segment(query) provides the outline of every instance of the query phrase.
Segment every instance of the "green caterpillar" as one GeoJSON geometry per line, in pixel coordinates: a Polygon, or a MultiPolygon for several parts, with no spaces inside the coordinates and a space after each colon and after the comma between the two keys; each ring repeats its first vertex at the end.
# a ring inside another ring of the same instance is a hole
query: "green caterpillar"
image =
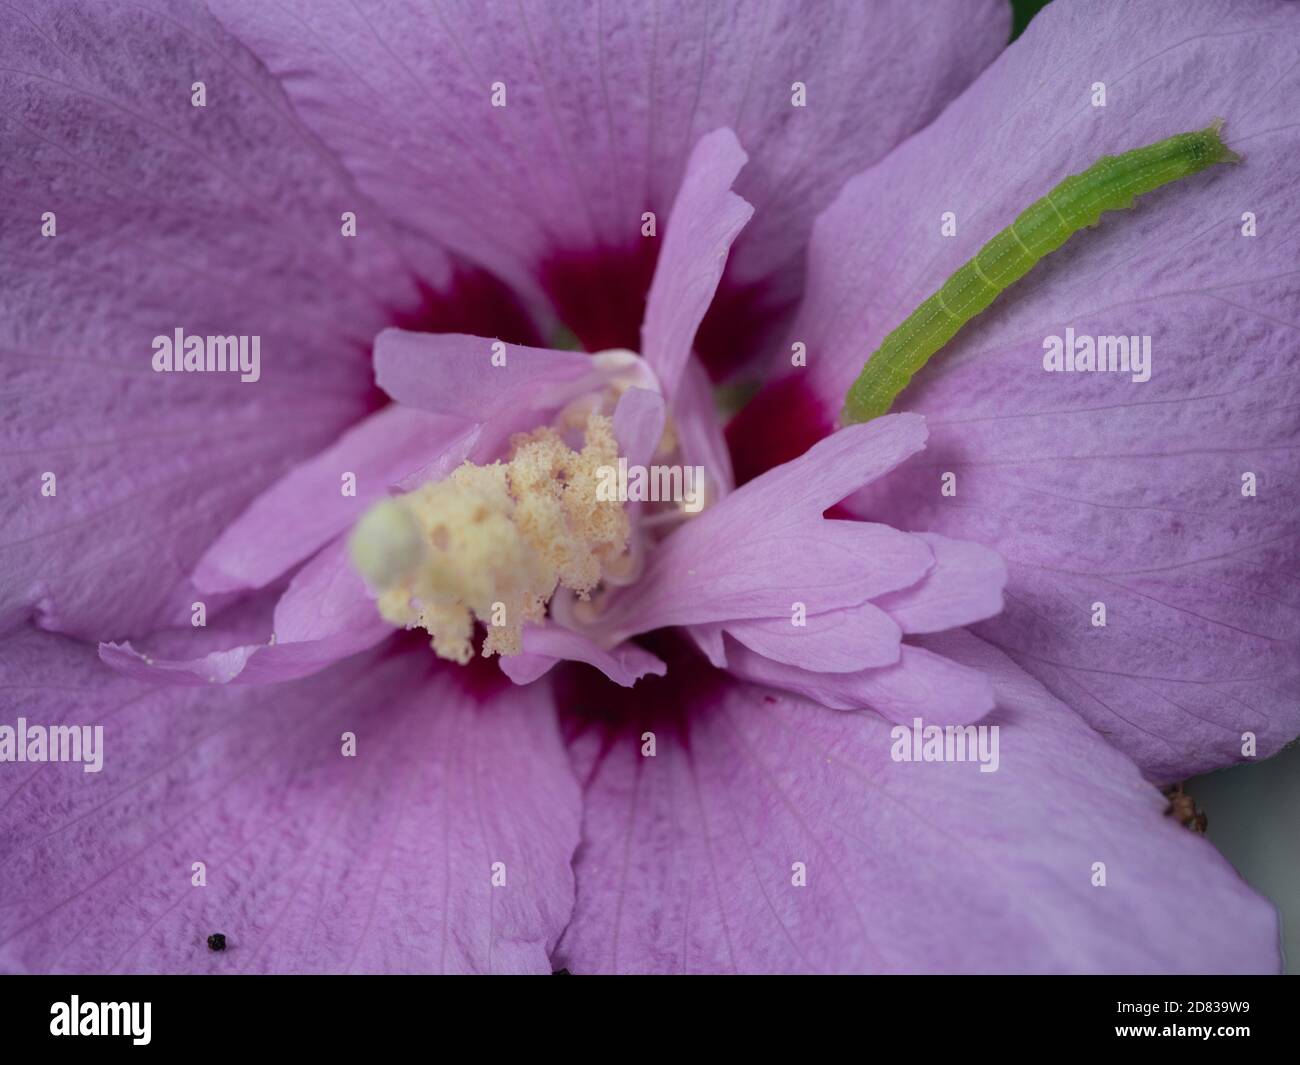
{"type": "Polygon", "coordinates": [[[1065,178],[994,237],[883,340],[849,390],[840,418],[842,425],[863,422],[887,413],[895,398],[917,371],[971,319],[988,307],[1003,289],[1023,277],[1042,257],[1063,245],[1076,230],[1097,224],[1103,212],[1131,207],[1135,197],[1223,162],[1239,162],[1241,157],[1227,148],[1220,137],[1221,118],[1203,130],[1184,133],[1116,156],[1105,155],[1085,171],[1065,178]]]}

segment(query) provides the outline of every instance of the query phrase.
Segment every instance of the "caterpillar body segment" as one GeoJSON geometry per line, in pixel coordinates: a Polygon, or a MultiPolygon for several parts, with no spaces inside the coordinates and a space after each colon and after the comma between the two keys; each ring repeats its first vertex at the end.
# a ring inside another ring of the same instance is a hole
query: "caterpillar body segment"
{"type": "Polygon", "coordinates": [[[1105,212],[1132,207],[1136,197],[1220,163],[1241,161],[1239,156],[1226,147],[1220,135],[1223,120],[1217,120],[1205,129],[1184,133],[1121,154],[1104,156],[1081,173],[1066,177],[980,248],[974,257],[956,271],[900,325],[886,336],[849,390],[840,418],[842,424],[866,421],[887,413],[893,402],[914,376],[968,321],[989,306],[1002,290],[1021,278],[1044,256],[1060,247],[1079,229],[1096,225],[1105,212]]]}

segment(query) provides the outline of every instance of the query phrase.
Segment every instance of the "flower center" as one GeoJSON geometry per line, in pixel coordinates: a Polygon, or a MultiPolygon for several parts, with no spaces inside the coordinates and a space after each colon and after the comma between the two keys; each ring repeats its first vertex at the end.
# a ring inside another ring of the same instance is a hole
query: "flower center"
{"type": "MultiPolygon", "coordinates": [[[[600,468],[618,464],[618,446],[611,417],[590,409],[582,416],[583,442],[580,451],[570,447],[557,429],[547,426],[512,437],[509,461],[480,466],[466,462],[448,478],[376,504],[359,522],[349,542],[353,563],[378,594],[378,610],[389,623],[428,630],[437,655],[463,664],[470,661],[475,620],[487,626],[483,655],[520,653],[523,624],[542,620],[551,597],[560,587],[585,600],[606,575],[625,569],[631,522],[621,502],[600,497],[600,468]]],[[[561,415],[560,424],[574,426],[580,413],[571,406],[561,415]]]]}

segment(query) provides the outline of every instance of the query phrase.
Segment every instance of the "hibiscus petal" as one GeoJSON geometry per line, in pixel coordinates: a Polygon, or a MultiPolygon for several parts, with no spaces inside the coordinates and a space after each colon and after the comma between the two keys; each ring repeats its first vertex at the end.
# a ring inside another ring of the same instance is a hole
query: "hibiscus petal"
{"type": "Polygon", "coordinates": [[[995,773],[973,763],[893,762],[891,726],[874,715],[837,713],[798,698],[737,684],[717,684],[703,667],[674,689],[669,680],[647,682],[644,713],[575,717],[572,748],[585,789],[584,839],[576,855],[578,902],[555,958],[572,972],[1275,972],[1280,968],[1277,915],[1204,839],[1161,815],[1166,803],[1132,763],[1003,656],[966,633],[926,641],[934,650],[992,676],[998,694],[999,760],[995,773]],[[645,731],[655,732],[655,758],[641,755],[645,731]],[[1105,862],[1106,886],[1093,887],[1097,862],[1105,862]]]}
{"type": "Polygon", "coordinates": [[[186,617],[193,596],[186,576],[223,524],[287,467],[319,450],[374,406],[367,355],[369,337],[388,320],[418,304],[419,294],[384,225],[343,172],[295,118],[274,79],[197,4],[173,4],[165,14],[140,5],[70,3],[58,14],[44,10],[5,19],[0,32],[0,91],[5,101],[0,143],[7,185],[6,224],[0,228],[0,353],[5,381],[0,410],[0,469],[12,496],[0,548],[0,626],[36,612],[41,625],[91,637],[134,633],[186,617]],[[153,373],[151,339],[180,327],[187,335],[260,336],[260,379],[246,384],[228,373],[153,373]],[[342,239],[339,218],[344,209],[362,212],[367,239],[342,239]],[[190,107],[193,80],[207,83],[208,108],[190,107]],[[42,474],[55,473],[57,495],[42,496],[42,474]],[[43,213],[54,213],[57,236],[42,237],[43,213]]]}
{"type": "Polygon", "coordinates": [[[697,625],[709,622],[789,616],[796,603],[804,603],[810,614],[850,607],[917,582],[933,565],[933,557],[923,539],[871,522],[817,520],[782,528],[779,522],[757,523],[738,511],[727,522],[698,526],[710,513],[721,512],[739,492],[676,531],[656,548],[641,578],[614,598],[600,621],[612,640],[672,625],[697,625]]]}
{"type": "Polygon", "coordinates": [[[820,515],[858,489],[877,480],[926,446],[928,431],[924,419],[911,414],[898,414],[841,429],[813,445],[807,452],[745,484],[733,496],[728,505],[728,514],[744,509],[748,515],[766,511],[768,521],[789,522],[820,515]]]}
{"type": "Polygon", "coordinates": [[[100,659],[123,674],[156,683],[190,685],[209,683],[259,684],[286,681],[316,673],[342,659],[373,646],[394,633],[393,626],[383,620],[350,560],[345,540],[339,539],[320,552],[293,578],[274,611],[272,642],[245,644],[195,657],[177,659],[144,654],[127,643],[100,645],[100,659]]]}
{"type": "Polygon", "coordinates": [[[1294,340],[1300,316],[1300,218],[1291,177],[1299,170],[1300,8],[1287,4],[1230,5],[1178,0],[1130,8],[1100,3],[1050,5],[999,62],[933,124],[872,170],[854,179],[818,222],[810,255],[809,296],[796,331],[809,345],[809,379],[827,410],[837,410],[863,356],[984,242],[1057,181],[1101,157],[1226,118],[1226,141],[1245,158],[1144,197],[1132,213],[1112,214],[1038,265],[919,373],[898,403],[926,414],[932,435],[928,450],[858,502],[872,519],[986,543],[1009,561],[1006,611],[979,629],[1137,760],[1154,779],[1172,779],[1240,760],[1252,734],[1262,757],[1300,734],[1300,521],[1294,503],[1300,483],[1300,349],[1294,340]],[[1044,338],[1079,334],[1151,336],[1151,378],[1143,384],[1117,373],[1044,373],[1044,338]],[[956,238],[942,238],[938,219],[949,210],[959,220],[956,238]],[[1090,86],[1106,83],[1106,109],[1092,107],[1090,86]],[[939,493],[944,471],[956,473],[956,496],[939,493]],[[1243,235],[1243,212],[1257,218],[1258,237],[1243,235]],[[1256,497],[1242,495],[1247,472],[1259,482],[1256,497]],[[1007,106],[1034,85],[1033,105],[1007,106]],[[1107,608],[1104,628],[1092,622],[1097,602],[1107,608]]]}
{"type": "Polygon", "coordinates": [[[399,329],[386,329],[376,338],[374,358],[376,383],[398,402],[433,413],[481,422],[541,413],[558,407],[571,398],[599,384],[603,376],[588,354],[504,344],[494,352],[497,339],[465,335],[417,333],[399,329]]]}
{"type": "Polygon", "coordinates": [[[720,623],[687,626],[688,633],[697,647],[714,666],[721,669],[726,667],[727,661],[725,634],[720,623]]]}
{"type": "Polygon", "coordinates": [[[650,462],[663,434],[666,414],[663,396],[642,388],[633,387],[624,392],[620,397],[613,416],[613,427],[621,455],[632,465],[643,465],[650,462]]]}
{"type": "Polygon", "coordinates": [[[806,454],[751,481],[673,532],[653,551],[644,577],[613,601],[603,621],[610,631],[626,636],[669,625],[690,625],[738,619],[788,616],[794,603],[803,602],[811,615],[845,607],[915,584],[934,563],[925,541],[879,524],[822,519],[822,513],[860,486],[884,474],[925,444],[925,421],[912,415],[900,415],[846,428],[813,446],[806,454]]]}
{"type": "Polygon", "coordinates": [[[500,669],[516,684],[525,685],[537,680],[560,662],[566,660],[582,662],[597,668],[609,679],[623,687],[630,687],[641,677],[649,675],[663,676],[667,666],[656,656],[633,643],[623,643],[609,650],[601,648],[585,635],[552,623],[541,626],[528,626],[523,632],[523,654],[499,657],[500,669]]]}
{"type": "Polygon", "coordinates": [[[264,690],[160,691],[108,673],[85,648],[54,637],[24,633],[5,646],[4,722],[21,713],[31,722],[103,724],[103,771],[85,774],[77,764],[3,765],[0,782],[6,801],[0,814],[0,968],[44,972],[550,972],[548,953],[572,908],[573,880],[569,859],[578,840],[579,800],[544,686],[470,692],[458,671],[441,666],[423,649],[355,659],[318,678],[264,690]],[[205,938],[215,931],[227,936],[226,952],[209,952],[205,938]],[[341,755],[343,733],[356,736],[355,758],[341,755]],[[191,886],[197,861],[205,863],[206,887],[191,886]]]}
{"type": "MultiPolygon", "coordinates": [[[[787,307],[797,291],[803,245],[812,219],[847,175],[873,162],[929,120],[1001,49],[1008,36],[1009,11],[999,0],[945,0],[920,7],[908,0],[873,3],[703,4],[681,0],[651,6],[637,0],[520,5],[512,0],[401,7],[350,0],[305,0],[265,5],[217,0],[213,10],[278,73],[297,110],[402,227],[437,238],[522,290],[549,297],[589,348],[635,347],[656,244],[641,235],[643,212],[668,213],[682,180],[688,152],[705,132],[730,125],[754,157],[736,190],[759,209],[736,270],[736,289],[761,290],[770,311],[787,307]],[[792,107],[792,82],[808,83],[807,107],[792,107]],[[888,62],[863,62],[864,54],[888,58],[888,62]],[[890,106],[862,106],[885,98],[890,106]]],[[[745,322],[746,294],[726,321],[745,322]]],[[[736,343],[732,354],[752,352],[752,345],[736,343]]]]}
{"type": "Polygon", "coordinates": [[[988,679],[981,673],[918,647],[902,645],[893,664],[856,671],[825,672],[786,663],[731,643],[727,656],[727,670],[740,678],[790,691],[830,708],[840,710],[873,710],[892,721],[909,724],[918,716],[939,724],[966,724],[980,720],[994,708],[994,697],[988,679]]]}
{"type": "Polygon", "coordinates": [[[735,483],[730,454],[715,401],[713,387],[700,361],[692,356],[687,361],[673,404],[673,415],[684,461],[689,464],[703,466],[707,485],[718,500],[732,491],[735,483]]]}
{"type": "Polygon", "coordinates": [[[322,453],[298,465],[256,499],[250,507],[226,529],[199,561],[192,579],[200,590],[211,593],[262,587],[347,530],[375,502],[412,471],[428,469],[431,462],[441,459],[444,466],[453,468],[463,460],[476,439],[476,429],[460,419],[433,416],[415,409],[393,404],[356,425],[322,453]],[[347,472],[355,475],[355,495],[343,495],[341,477],[347,472]]]}
{"type": "Polygon", "coordinates": [[[898,662],[902,631],[891,616],[869,602],[854,607],[804,616],[797,625],[794,616],[728,622],[722,626],[725,631],[750,650],[764,657],[809,671],[845,673],[898,662]]]}
{"type": "Polygon", "coordinates": [[[755,212],[752,206],[729,190],[747,157],[731,129],[722,128],[703,137],[693,149],[664,234],[663,244],[647,299],[641,351],[660,379],[665,395],[673,399],[698,327],[713,299],[733,241],[755,212]]]}
{"type": "Polygon", "coordinates": [[[934,566],[919,583],[908,588],[876,599],[874,605],[885,611],[908,634],[931,633],[964,626],[998,614],[1003,608],[1002,590],[1006,580],[1006,564],[997,553],[973,542],[956,540],[930,533],[918,533],[919,537],[929,545],[935,560],[934,566]]]}

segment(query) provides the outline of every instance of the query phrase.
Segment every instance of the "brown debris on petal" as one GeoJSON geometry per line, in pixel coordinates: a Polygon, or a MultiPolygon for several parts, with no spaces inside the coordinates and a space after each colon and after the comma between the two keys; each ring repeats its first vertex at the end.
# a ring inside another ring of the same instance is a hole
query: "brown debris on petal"
{"type": "Polygon", "coordinates": [[[1183,784],[1179,784],[1163,789],[1163,793],[1168,801],[1164,816],[1172,816],[1185,827],[1197,833],[1204,834],[1208,824],[1206,814],[1198,809],[1192,796],[1183,791],[1183,784]]]}

